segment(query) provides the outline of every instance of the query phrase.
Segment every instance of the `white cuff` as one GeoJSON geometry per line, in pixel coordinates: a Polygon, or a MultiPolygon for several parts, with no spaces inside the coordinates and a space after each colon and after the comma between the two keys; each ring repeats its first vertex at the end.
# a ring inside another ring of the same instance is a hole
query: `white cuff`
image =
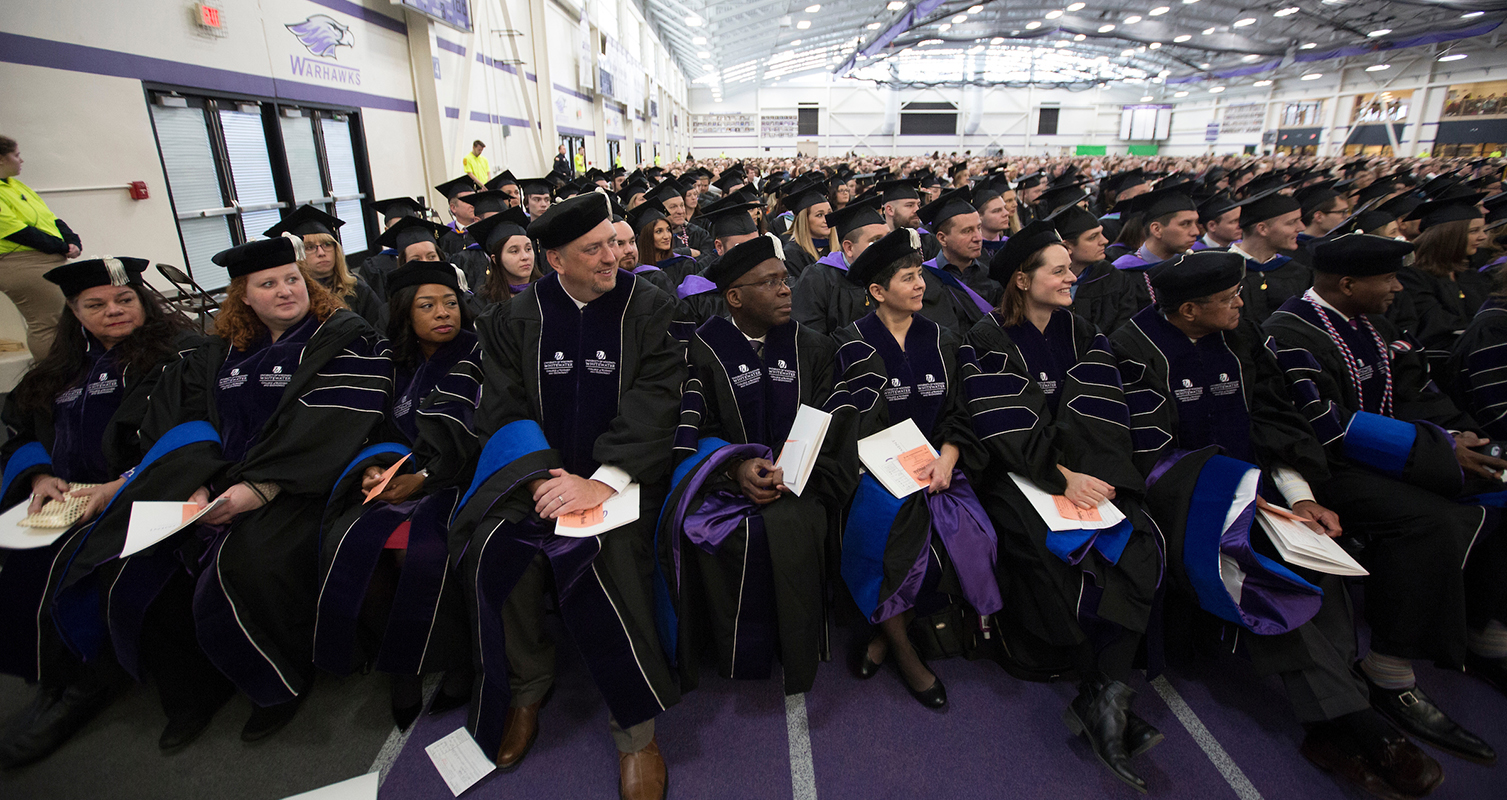
{"type": "Polygon", "coordinates": [[[616,492],[622,492],[632,481],[632,476],[622,469],[608,465],[601,465],[590,479],[603,483],[616,492]]]}
{"type": "Polygon", "coordinates": [[[1315,497],[1310,486],[1300,473],[1290,467],[1282,466],[1276,466],[1270,470],[1270,475],[1274,484],[1288,504],[1289,509],[1302,501],[1314,501],[1315,497]]]}

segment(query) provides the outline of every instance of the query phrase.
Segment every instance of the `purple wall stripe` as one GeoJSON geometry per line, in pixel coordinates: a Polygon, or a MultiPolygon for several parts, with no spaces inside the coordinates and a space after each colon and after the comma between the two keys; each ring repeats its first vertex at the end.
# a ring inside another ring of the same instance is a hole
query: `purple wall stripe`
{"type": "Polygon", "coordinates": [[[626,141],[626,137],[621,135],[613,134],[606,134],[605,138],[610,141],[626,141]]]}
{"type": "Polygon", "coordinates": [[[467,54],[467,49],[463,46],[459,44],[440,37],[436,37],[437,44],[441,50],[445,50],[456,54],[463,57],[467,54]]]}
{"type": "Polygon", "coordinates": [[[360,19],[371,24],[402,34],[407,35],[407,27],[403,22],[370,9],[349,0],[310,0],[316,4],[360,19]]]}
{"type": "Polygon", "coordinates": [[[495,115],[489,115],[481,112],[473,111],[470,114],[470,120],[476,122],[481,122],[495,124],[502,124],[523,127],[528,127],[528,121],[523,119],[505,116],[495,115]]]}
{"type": "Polygon", "coordinates": [[[0,61],[109,76],[179,85],[203,89],[274,97],[282,99],[417,113],[416,102],[342,89],[331,88],[201,66],[20,35],[0,32],[0,61]]]}
{"type": "Polygon", "coordinates": [[[557,84],[553,84],[554,89],[565,94],[587,101],[594,101],[594,97],[556,83],[557,84]]]}
{"type": "Polygon", "coordinates": [[[565,135],[583,137],[595,137],[594,131],[590,130],[557,125],[557,132],[565,135]]]}
{"type": "Polygon", "coordinates": [[[445,107],[444,111],[447,118],[455,119],[459,119],[459,108],[453,107],[445,107]]]}

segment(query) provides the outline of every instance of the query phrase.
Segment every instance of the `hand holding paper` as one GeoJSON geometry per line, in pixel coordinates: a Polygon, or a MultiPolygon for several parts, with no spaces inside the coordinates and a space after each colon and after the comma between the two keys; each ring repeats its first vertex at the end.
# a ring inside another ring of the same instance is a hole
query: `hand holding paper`
{"type": "Polygon", "coordinates": [[[383,492],[401,467],[412,456],[410,452],[382,472],[376,484],[366,491],[363,503],[368,503],[383,492]]]}
{"type": "Polygon", "coordinates": [[[213,502],[202,506],[194,502],[162,502],[136,501],[132,505],[125,544],[120,554],[122,558],[135,554],[166,539],[181,530],[204,519],[211,512],[228,504],[227,496],[223,495],[213,502]]]}
{"type": "Polygon", "coordinates": [[[831,421],[831,414],[803,404],[799,407],[786,441],[782,447],[774,465],[782,470],[784,486],[797,496],[801,495],[814,470],[816,461],[821,449],[831,421]]]}
{"type": "Polygon", "coordinates": [[[921,488],[931,485],[931,471],[925,469],[939,457],[914,422],[907,418],[900,423],[859,441],[858,445],[860,460],[877,481],[896,497],[905,497],[921,488]]]}
{"type": "Polygon", "coordinates": [[[577,538],[583,538],[600,534],[635,521],[639,518],[640,489],[638,483],[632,482],[623,491],[614,494],[599,505],[563,514],[556,519],[555,535],[577,538]]]}

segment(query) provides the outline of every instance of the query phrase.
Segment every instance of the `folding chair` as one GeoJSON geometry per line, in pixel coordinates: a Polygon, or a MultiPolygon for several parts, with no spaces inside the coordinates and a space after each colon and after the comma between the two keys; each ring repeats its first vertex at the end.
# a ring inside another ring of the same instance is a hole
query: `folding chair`
{"type": "Polygon", "coordinates": [[[157,268],[160,274],[176,287],[179,294],[179,308],[193,309],[199,320],[198,325],[201,332],[208,333],[208,324],[220,306],[212,294],[198,285],[188,274],[176,267],[165,263],[157,263],[157,268]]]}

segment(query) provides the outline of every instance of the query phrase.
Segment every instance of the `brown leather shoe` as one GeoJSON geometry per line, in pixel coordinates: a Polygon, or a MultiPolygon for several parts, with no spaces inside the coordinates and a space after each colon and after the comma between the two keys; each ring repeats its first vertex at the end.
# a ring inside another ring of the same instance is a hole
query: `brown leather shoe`
{"type": "Polygon", "coordinates": [[[1405,738],[1400,737],[1388,742],[1378,758],[1368,758],[1368,762],[1374,771],[1390,785],[1411,796],[1420,797],[1429,793],[1443,781],[1444,775],[1440,764],[1420,748],[1405,738]]]}
{"type": "Polygon", "coordinates": [[[620,800],[662,800],[666,797],[668,778],[665,763],[660,753],[655,738],[642,750],[632,753],[620,753],[620,800]]]}
{"type": "Polygon", "coordinates": [[[538,718],[543,702],[541,701],[526,706],[510,708],[507,712],[503,737],[494,763],[501,772],[508,773],[517,769],[535,742],[538,732],[538,718]]]}
{"type": "Polygon", "coordinates": [[[1311,731],[1301,744],[1301,753],[1318,767],[1335,774],[1364,791],[1383,800],[1410,800],[1427,794],[1443,780],[1442,768],[1428,756],[1406,740],[1400,740],[1405,749],[1388,745],[1386,760],[1391,761],[1396,757],[1397,765],[1380,774],[1366,758],[1343,747],[1331,736],[1321,731],[1311,731]],[[1407,786],[1406,792],[1388,778],[1392,778],[1407,786]],[[1420,760],[1407,750],[1417,751],[1420,760]]]}

